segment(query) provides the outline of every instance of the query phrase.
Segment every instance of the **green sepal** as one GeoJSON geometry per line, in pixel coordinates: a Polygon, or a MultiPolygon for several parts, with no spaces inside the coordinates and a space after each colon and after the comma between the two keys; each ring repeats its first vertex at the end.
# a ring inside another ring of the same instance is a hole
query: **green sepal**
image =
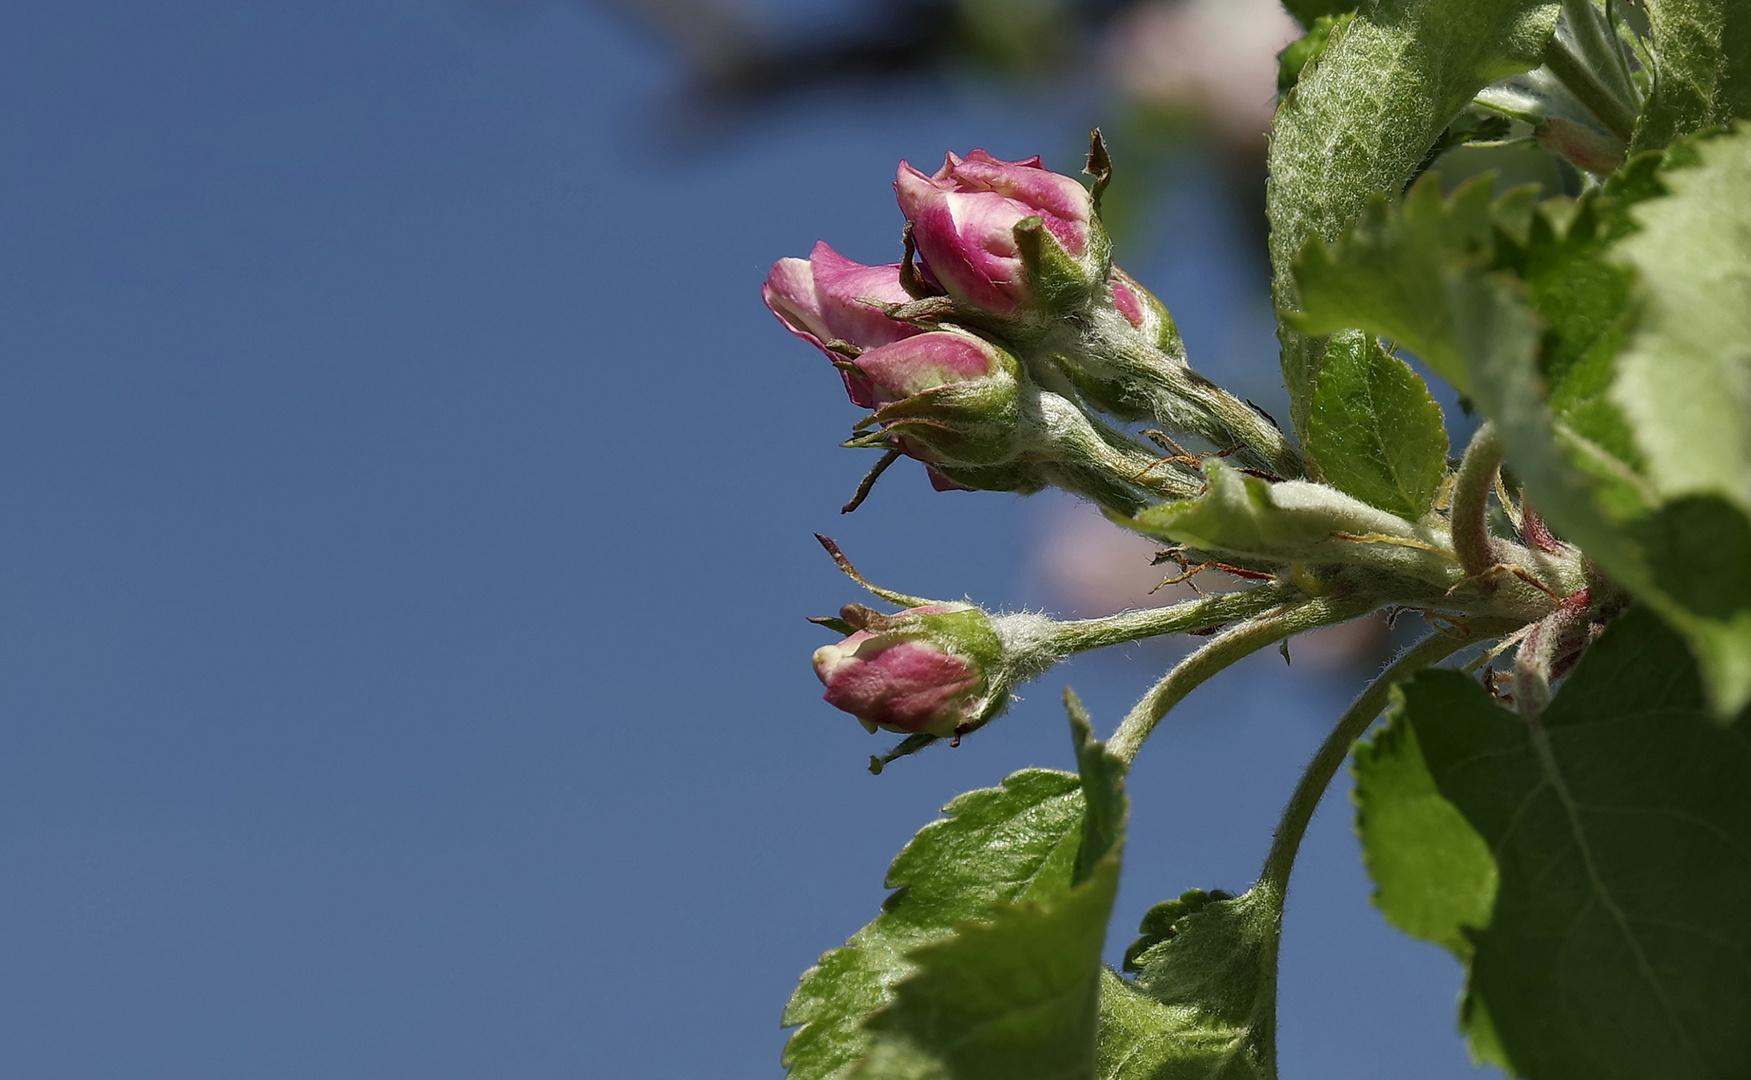
{"type": "Polygon", "coordinates": [[[870,418],[881,427],[870,436],[890,441],[897,436],[917,445],[924,452],[911,455],[952,464],[979,466],[997,464],[1013,459],[1020,451],[1020,412],[1017,377],[1011,369],[973,380],[930,388],[880,408],[870,418]]]}
{"type": "Polygon", "coordinates": [[[1044,225],[1042,217],[1036,215],[1023,219],[1014,226],[1013,233],[1033,299],[1030,307],[1032,316],[1048,325],[1057,324],[1065,315],[1082,310],[1104,285],[1111,265],[1111,241],[1096,214],[1088,223],[1088,240],[1084,253],[1080,257],[1070,255],[1044,225]]]}
{"type": "Polygon", "coordinates": [[[967,735],[1001,715],[1009,706],[1015,679],[1004,644],[994,628],[990,615],[974,605],[950,604],[955,610],[928,612],[905,611],[891,616],[870,612],[863,627],[877,634],[883,640],[895,642],[911,640],[928,641],[932,646],[967,660],[980,675],[980,683],[969,693],[978,695],[977,714],[970,720],[943,719],[941,728],[927,727],[922,734],[944,737],[967,735]]]}

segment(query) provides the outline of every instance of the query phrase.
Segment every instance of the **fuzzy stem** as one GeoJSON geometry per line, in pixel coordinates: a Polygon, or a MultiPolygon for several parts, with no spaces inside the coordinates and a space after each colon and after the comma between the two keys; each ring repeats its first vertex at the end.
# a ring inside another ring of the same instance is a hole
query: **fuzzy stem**
{"type": "Polygon", "coordinates": [[[1158,421],[1169,426],[1177,425],[1190,430],[1222,448],[1236,443],[1243,447],[1238,456],[1254,465],[1286,478],[1301,477],[1305,468],[1300,453],[1277,427],[1251,406],[1220,386],[1186,366],[1158,398],[1170,401],[1157,404],[1158,421]]]}
{"type": "Polygon", "coordinates": [[[1210,677],[1248,655],[1291,635],[1363,615],[1379,605],[1373,597],[1329,595],[1277,606],[1218,635],[1183,660],[1151,688],[1125,718],[1108,744],[1109,751],[1129,765],[1160,720],[1181,700],[1210,677]]]}
{"type": "Polygon", "coordinates": [[[1465,452],[1454,482],[1451,515],[1451,536],[1455,553],[1466,576],[1478,579],[1499,562],[1495,543],[1487,523],[1488,501],[1499,468],[1506,453],[1492,422],[1486,421],[1475,433],[1465,452]]]}
{"type": "Polygon", "coordinates": [[[1361,694],[1341,718],[1314,755],[1286,805],[1260,875],[1259,886],[1284,894],[1298,849],[1317,806],[1352,746],[1385,707],[1392,687],[1420,669],[1434,665],[1454,652],[1513,630],[1519,625],[1512,620],[1476,619],[1467,624],[1472,633],[1464,637],[1436,633],[1403,651],[1361,694]]]}
{"type": "Polygon", "coordinates": [[[1280,429],[1255,408],[1191,368],[1182,358],[1135,342],[1128,342],[1105,355],[1108,361],[1147,388],[1152,412],[1158,425],[1174,431],[1196,435],[1223,449],[1235,444],[1242,447],[1236,456],[1249,464],[1286,478],[1302,477],[1305,468],[1300,452],[1280,429]]]}
{"type": "Polygon", "coordinates": [[[1325,739],[1304,772],[1282,814],[1257,884],[1247,896],[1266,909],[1274,920],[1274,932],[1264,935],[1259,966],[1266,976],[1258,997],[1267,1022],[1261,1050],[1274,1071],[1276,1054],[1274,1018],[1282,919],[1290,873],[1304,834],[1321,799],[1352,746],[1384,708],[1393,686],[1418,670],[1431,666],[1456,651],[1514,627],[1507,620],[1478,620],[1470,625],[1475,632],[1465,638],[1436,633],[1406,650],[1366,688],[1325,739]]]}
{"type": "Polygon", "coordinates": [[[1129,611],[1108,617],[1060,622],[1053,628],[1054,649],[1066,656],[1086,651],[1220,624],[1257,615],[1283,604],[1288,598],[1300,595],[1294,587],[1265,585],[1245,590],[1172,605],[1167,607],[1129,611]]]}

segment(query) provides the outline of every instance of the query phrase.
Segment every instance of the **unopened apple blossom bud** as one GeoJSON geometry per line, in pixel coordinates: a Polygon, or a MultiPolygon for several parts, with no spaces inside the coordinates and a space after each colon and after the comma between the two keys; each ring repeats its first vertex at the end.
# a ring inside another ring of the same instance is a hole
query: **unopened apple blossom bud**
{"type": "Polygon", "coordinates": [[[1627,146],[1624,141],[1591,125],[1560,116],[1553,116],[1536,125],[1533,135],[1543,148],[1564,158],[1577,167],[1597,176],[1609,176],[1622,164],[1627,154],[1627,146]]]}
{"type": "Polygon", "coordinates": [[[855,717],[872,733],[878,728],[894,732],[952,737],[970,731],[995,715],[1007,701],[1007,689],[992,689],[1008,680],[992,678],[1003,662],[1004,649],[985,612],[969,604],[928,604],[885,616],[861,607],[854,613],[861,627],[840,642],[818,648],[813,657],[814,670],[826,689],[824,700],[855,717]]]}
{"type": "Polygon", "coordinates": [[[918,334],[864,353],[841,365],[848,379],[867,389],[867,400],[854,402],[875,409],[866,422],[873,430],[855,442],[871,445],[887,442],[920,461],[970,465],[990,464],[1006,460],[1018,453],[1018,364],[1008,352],[981,337],[953,329],[918,334]]]}
{"type": "Polygon", "coordinates": [[[1115,266],[1112,270],[1107,285],[1113,307],[1141,338],[1174,358],[1184,358],[1184,345],[1176,326],[1165,306],[1149,291],[1123,270],[1115,266]]]}
{"type": "Polygon", "coordinates": [[[1078,180],[1044,169],[1038,157],[1008,162],[976,149],[963,158],[949,153],[942,168],[929,177],[902,161],[895,185],[901,210],[910,223],[918,254],[933,279],[958,303],[996,325],[1012,329],[1045,326],[1061,314],[1080,306],[1106,279],[1111,246],[1098,218],[1092,195],[1078,180]]]}
{"type": "MultiPolygon", "coordinates": [[[[867,266],[843,257],[824,242],[817,243],[808,259],[782,258],[772,268],[761,292],[767,305],[791,332],[815,345],[836,361],[844,356],[828,345],[840,341],[863,350],[875,349],[920,333],[920,329],[885,315],[882,305],[904,303],[911,298],[901,284],[899,264],[867,266]]],[[[865,408],[876,407],[870,386],[855,375],[841,369],[847,390],[855,404],[865,408]]]]}

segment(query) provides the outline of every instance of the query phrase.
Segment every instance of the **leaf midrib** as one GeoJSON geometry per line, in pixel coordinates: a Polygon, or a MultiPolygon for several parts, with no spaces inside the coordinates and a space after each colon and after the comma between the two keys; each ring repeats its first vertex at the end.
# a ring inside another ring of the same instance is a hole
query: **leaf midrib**
{"type": "Polygon", "coordinates": [[[1580,806],[1573,797],[1554,755],[1546,728],[1540,719],[1534,718],[1528,725],[1528,733],[1548,785],[1556,795],[1570,826],[1571,839],[1580,855],[1592,892],[1618,929],[1635,960],[1638,971],[1651,989],[1685,1050],[1696,1064],[1706,1065],[1632,929],[1629,918],[1613,897],[1599,874],[1591,846],[1580,818],[1580,806]]]}

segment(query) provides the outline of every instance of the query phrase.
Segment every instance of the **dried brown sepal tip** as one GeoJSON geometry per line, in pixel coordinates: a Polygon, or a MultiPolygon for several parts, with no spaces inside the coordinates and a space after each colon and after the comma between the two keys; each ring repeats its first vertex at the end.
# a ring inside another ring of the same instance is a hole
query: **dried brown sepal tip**
{"type": "Polygon", "coordinates": [[[1084,172],[1093,178],[1091,195],[1098,213],[1103,193],[1110,183],[1112,174],[1112,162],[1100,129],[1096,127],[1090,131],[1090,143],[1084,172]]]}

